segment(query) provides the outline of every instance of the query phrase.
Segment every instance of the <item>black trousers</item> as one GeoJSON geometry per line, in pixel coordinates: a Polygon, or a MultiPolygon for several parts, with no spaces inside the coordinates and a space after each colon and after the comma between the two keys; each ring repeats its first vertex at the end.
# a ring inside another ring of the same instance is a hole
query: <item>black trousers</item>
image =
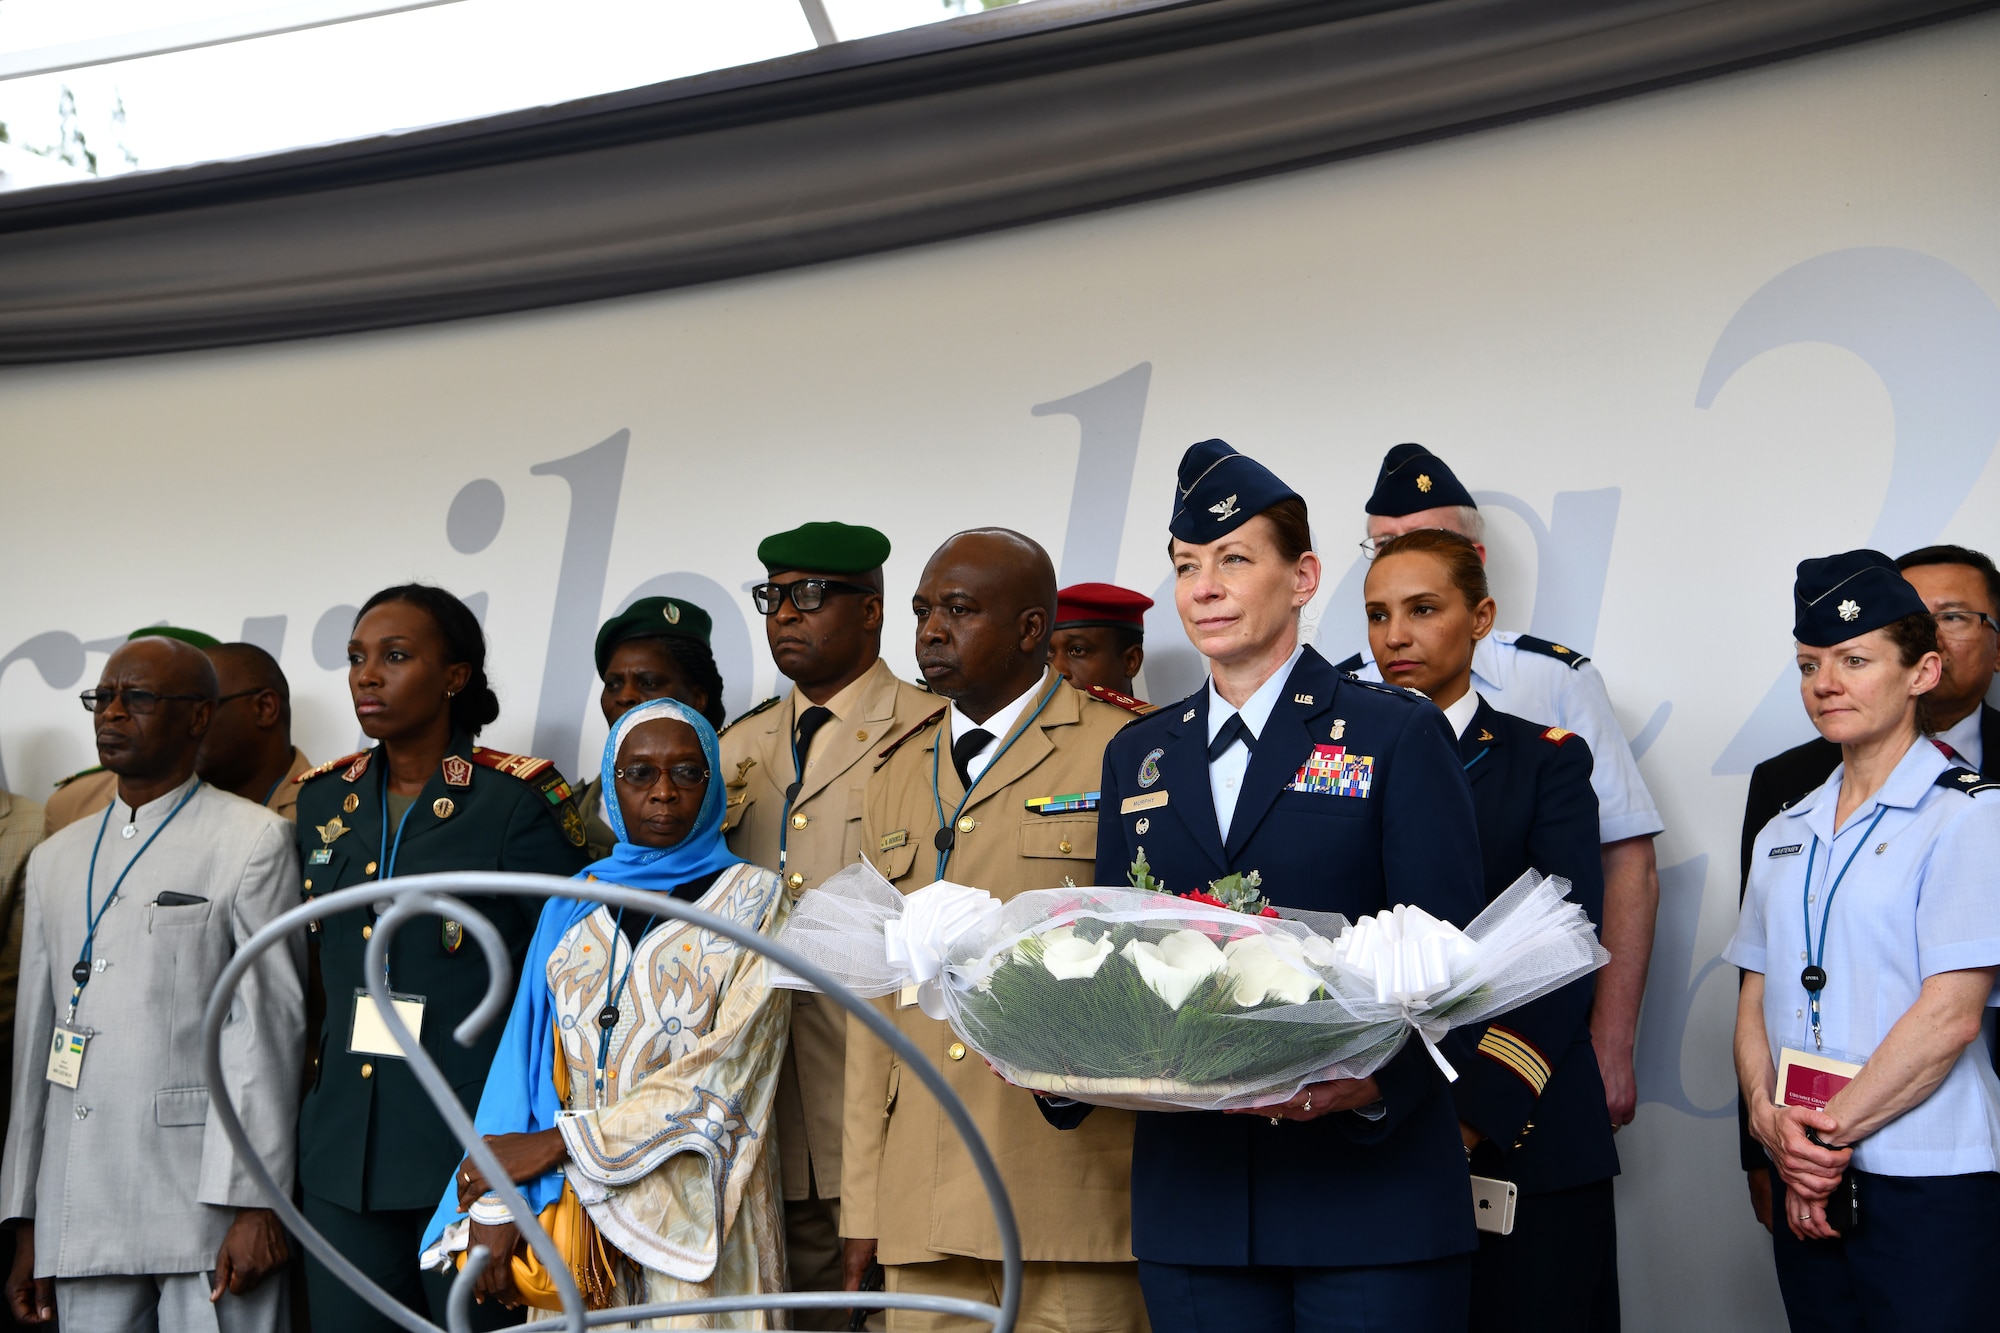
{"type": "MultiPolygon", "coordinates": [[[[352,1263],[404,1305],[444,1326],[452,1275],[420,1271],[418,1263],[422,1237],[431,1217],[431,1209],[356,1212],[307,1192],[301,1206],[306,1218],[352,1263]]],[[[399,1327],[380,1314],[308,1252],[305,1260],[309,1306],[314,1333],[400,1333],[399,1327]]],[[[523,1324],[525,1312],[490,1303],[473,1306],[472,1327],[477,1330],[493,1330],[523,1324]]]]}
{"type": "Polygon", "coordinates": [[[1791,1328],[1797,1333],[1923,1333],[1991,1326],[1993,1315],[1991,1261],[2000,1248],[2000,1173],[1980,1173],[1955,1176],[1903,1177],[1858,1173],[1861,1223],[1851,1238],[1802,1242],[1788,1229],[1785,1185],[1773,1169],[1773,1248],[1779,1286],[1791,1328]]]}
{"type": "Polygon", "coordinates": [[[1153,1333],[1459,1333],[1466,1328],[1469,1257],[1463,1255],[1406,1264],[1356,1268],[1248,1266],[1190,1266],[1139,1261],[1139,1277],[1153,1333]]]}
{"type": "Polygon", "coordinates": [[[1615,1209],[1611,1179],[1571,1189],[1519,1198],[1514,1231],[1506,1236],[1483,1232],[1474,1258],[1470,1326],[1472,1333],[1618,1333],[1620,1326],[1615,1209]]]}

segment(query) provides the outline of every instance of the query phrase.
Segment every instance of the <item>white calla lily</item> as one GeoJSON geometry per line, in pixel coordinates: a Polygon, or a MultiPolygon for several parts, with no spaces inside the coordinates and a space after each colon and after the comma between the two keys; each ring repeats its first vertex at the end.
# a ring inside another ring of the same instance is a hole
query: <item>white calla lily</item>
{"type": "Polygon", "coordinates": [[[1233,998],[1239,1007],[1250,1008],[1271,999],[1292,1005],[1309,1001],[1321,983],[1309,970],[1304,949],[1286,935],[1247,934],[1231,942],[1223,950],[1231,978],[1236,982],[1233,998]]]}
{"type": "Polygon", "coordinates": [[[1093,977],[1113,949],[1107,934],[1092,942],[1079,937],[1070,927],[1060,927],[1044,933],[1039,937],[1042,947],[1041,965],[1054,977],[1065,980],[1093,977]]]}
{"type": "Polygon", "coordinates": [[[1157,944],[1138,940],[1129,941],[1121,952],[1139,971],[1146,984],[1173,1010],[1177,1011],[1198,984],[1223,966],[1225,960],[1220,950],[1204,935],[1197,931],[1183,930],[1171,934],[1157,944]]]}

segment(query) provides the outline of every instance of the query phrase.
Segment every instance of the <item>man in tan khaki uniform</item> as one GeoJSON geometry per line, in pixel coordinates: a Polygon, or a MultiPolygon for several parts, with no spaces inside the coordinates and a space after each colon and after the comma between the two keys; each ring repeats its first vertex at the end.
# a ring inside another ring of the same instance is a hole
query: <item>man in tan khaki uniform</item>
{"type": "MultiPolygon", "coordinates": [[[[221,689],[214,722],[198,760],[198,773],[207,783],[267,807],[287,819],[295,819],[298,788],[293,780],[312,766],[310,760],[291,742],[289,685],[280,668],[265,650],[248,643],[220,643],[202,632],[155,625],[133,632],[128,641],[150,636],[172,638],[202,649],[216,669],[221,689]]],[[[45,806],[46,833],[51,834],[87,815],[97,814],[113,802],[118,776],[98,766],[61,781],[45,806]]]]}
{"type": "MultiPolygon", "coordinates": [[[[882,567],[891,549],[887,537],[871,528],[835,523],[812,523],[768,538],[757,549],[768,579],[754,591],[774,661],[795,687],[727,728],[721,740],[727,803],[724,827],[731,850],[755,864],[780,872],[793,899],[859,858],[862,799],[876,752],[941,705],[929,692],[899,679],[881,659],[882,567]]],[[[846,1016],[838,1007],[807,992],[794,995],[789,1044],[777,1094],[777,1138],[786,1212],[790,1283],[793,1290],[840,1290],[842,1278],[839,1221],[846,1016]]],[[[796,1313],[794,1328],[846,1329],[845,1311],[796,1313]]]]}
{"type": "MultiPolygon", "coordinates": [[[[1025,536],[997,529],[958,534],[934,554],[915,597],[918,660],[933,690],[953,703],[892,745],[868,786],[860,836],[869,859],[905,893],[943,878],[1009,899],[1021,892],[1093,880],[1097,815],[1092,808],[1038,815],[1033,798],[1086,798],[1099,788],[1103,750],[1134,714],[1071,688],[1045,663],[1057,585],[1046,553],[1025,536]],[[951,846],[938,848],[941,804],[951,846]]],[[[1019,1329],[1032,1333],[1109,1333],[1148,1328],[1130,1244],[1131,1113],[1099,1109],[1077,1131],[1059,1132],[1046,1123],[1030,1093],[1002,1082],[941,1023],[891,996],[877,1002],[940,1070],[965,1102],[1002,1172],[1020,1228],[1026,1268],[1019,1329]]],[[[900,1069],[884,1045],[855,1026],[848,1044],[843,1213],[850,1287],[872,1250],[884,1266],[889,1290],[999,1301],[1002,1251],[988,1201],[970,1158],[933,1097],[900,1069]]],[[[890,1330],[971,1328],[967,1320],[891,1310],[890,1330]]]]}

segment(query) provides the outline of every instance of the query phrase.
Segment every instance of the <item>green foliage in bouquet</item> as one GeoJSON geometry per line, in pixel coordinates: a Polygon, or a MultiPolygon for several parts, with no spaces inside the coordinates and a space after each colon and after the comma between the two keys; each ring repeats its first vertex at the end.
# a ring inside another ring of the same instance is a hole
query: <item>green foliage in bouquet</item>
{"type": "MultiPolygon", "coordinates": [[[[1110,928],[1113,950],[1091,978],[1057,978],[1043,966],[1039,939],[1025,941],[991,974],[989,986],[957,995],[957,1010],[967,1036],[987,1056],[1021,1070],[1085,1078],[1163,1079],[1200,1087],[1254,1081],[1323,1060],[1342,1034],[1321,1024],[1242,1021],[1242,1015],[1280,1006],[1277,1001],[1246,1009],[1235,1004],[1231,976],[1222,971],[1199,982],[1178,1010],[1172,1009],[1146,984],[1135,964],[1116,951],[1138,932],[1128,923],[1110,928]]],[[[1077,923],[1077,934],[1103,933],[1103,925],[1086,919],[1077,923]]]]}

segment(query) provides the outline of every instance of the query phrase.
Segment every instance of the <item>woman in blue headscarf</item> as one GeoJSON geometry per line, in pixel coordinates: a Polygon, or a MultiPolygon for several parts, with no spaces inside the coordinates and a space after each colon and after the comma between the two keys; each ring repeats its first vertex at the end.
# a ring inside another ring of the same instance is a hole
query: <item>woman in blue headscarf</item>
{"type": "MultiPolygon", "coordinates": [[[[475,1122],[534,1210],[581,1207],[590,1224],[564,1241],[589,1303],[598,1308],[784,1289],[781,1202],[768,1127],[789,1015],[788,992],[772,989],[763,957],[672,918],[556,897],[541,916],[475,1122]]],[[[720,833],[723,807],[717,735],[698,712],[663,698],[621,716],[607,740],[602,763],[606,815],[618,839],[611,855],[584,870],[582,877],[679,898],[711,913],[774,932],[790,902],[776,875],[731,856],[720,833]]],[[[479,1299],[554,1304],[502,1206],[469,1158],[457,1171],[424,1238],[425,1266],[450,1267],[471,1244],[486,1244],[495,1255],[523,1254],[525,1292],[510,1262],[493,1262],[479,1278],[479,1299]]],[[[752,1312],[720,1327],[766,1327],[765,1315],[752,1312]]]]}

